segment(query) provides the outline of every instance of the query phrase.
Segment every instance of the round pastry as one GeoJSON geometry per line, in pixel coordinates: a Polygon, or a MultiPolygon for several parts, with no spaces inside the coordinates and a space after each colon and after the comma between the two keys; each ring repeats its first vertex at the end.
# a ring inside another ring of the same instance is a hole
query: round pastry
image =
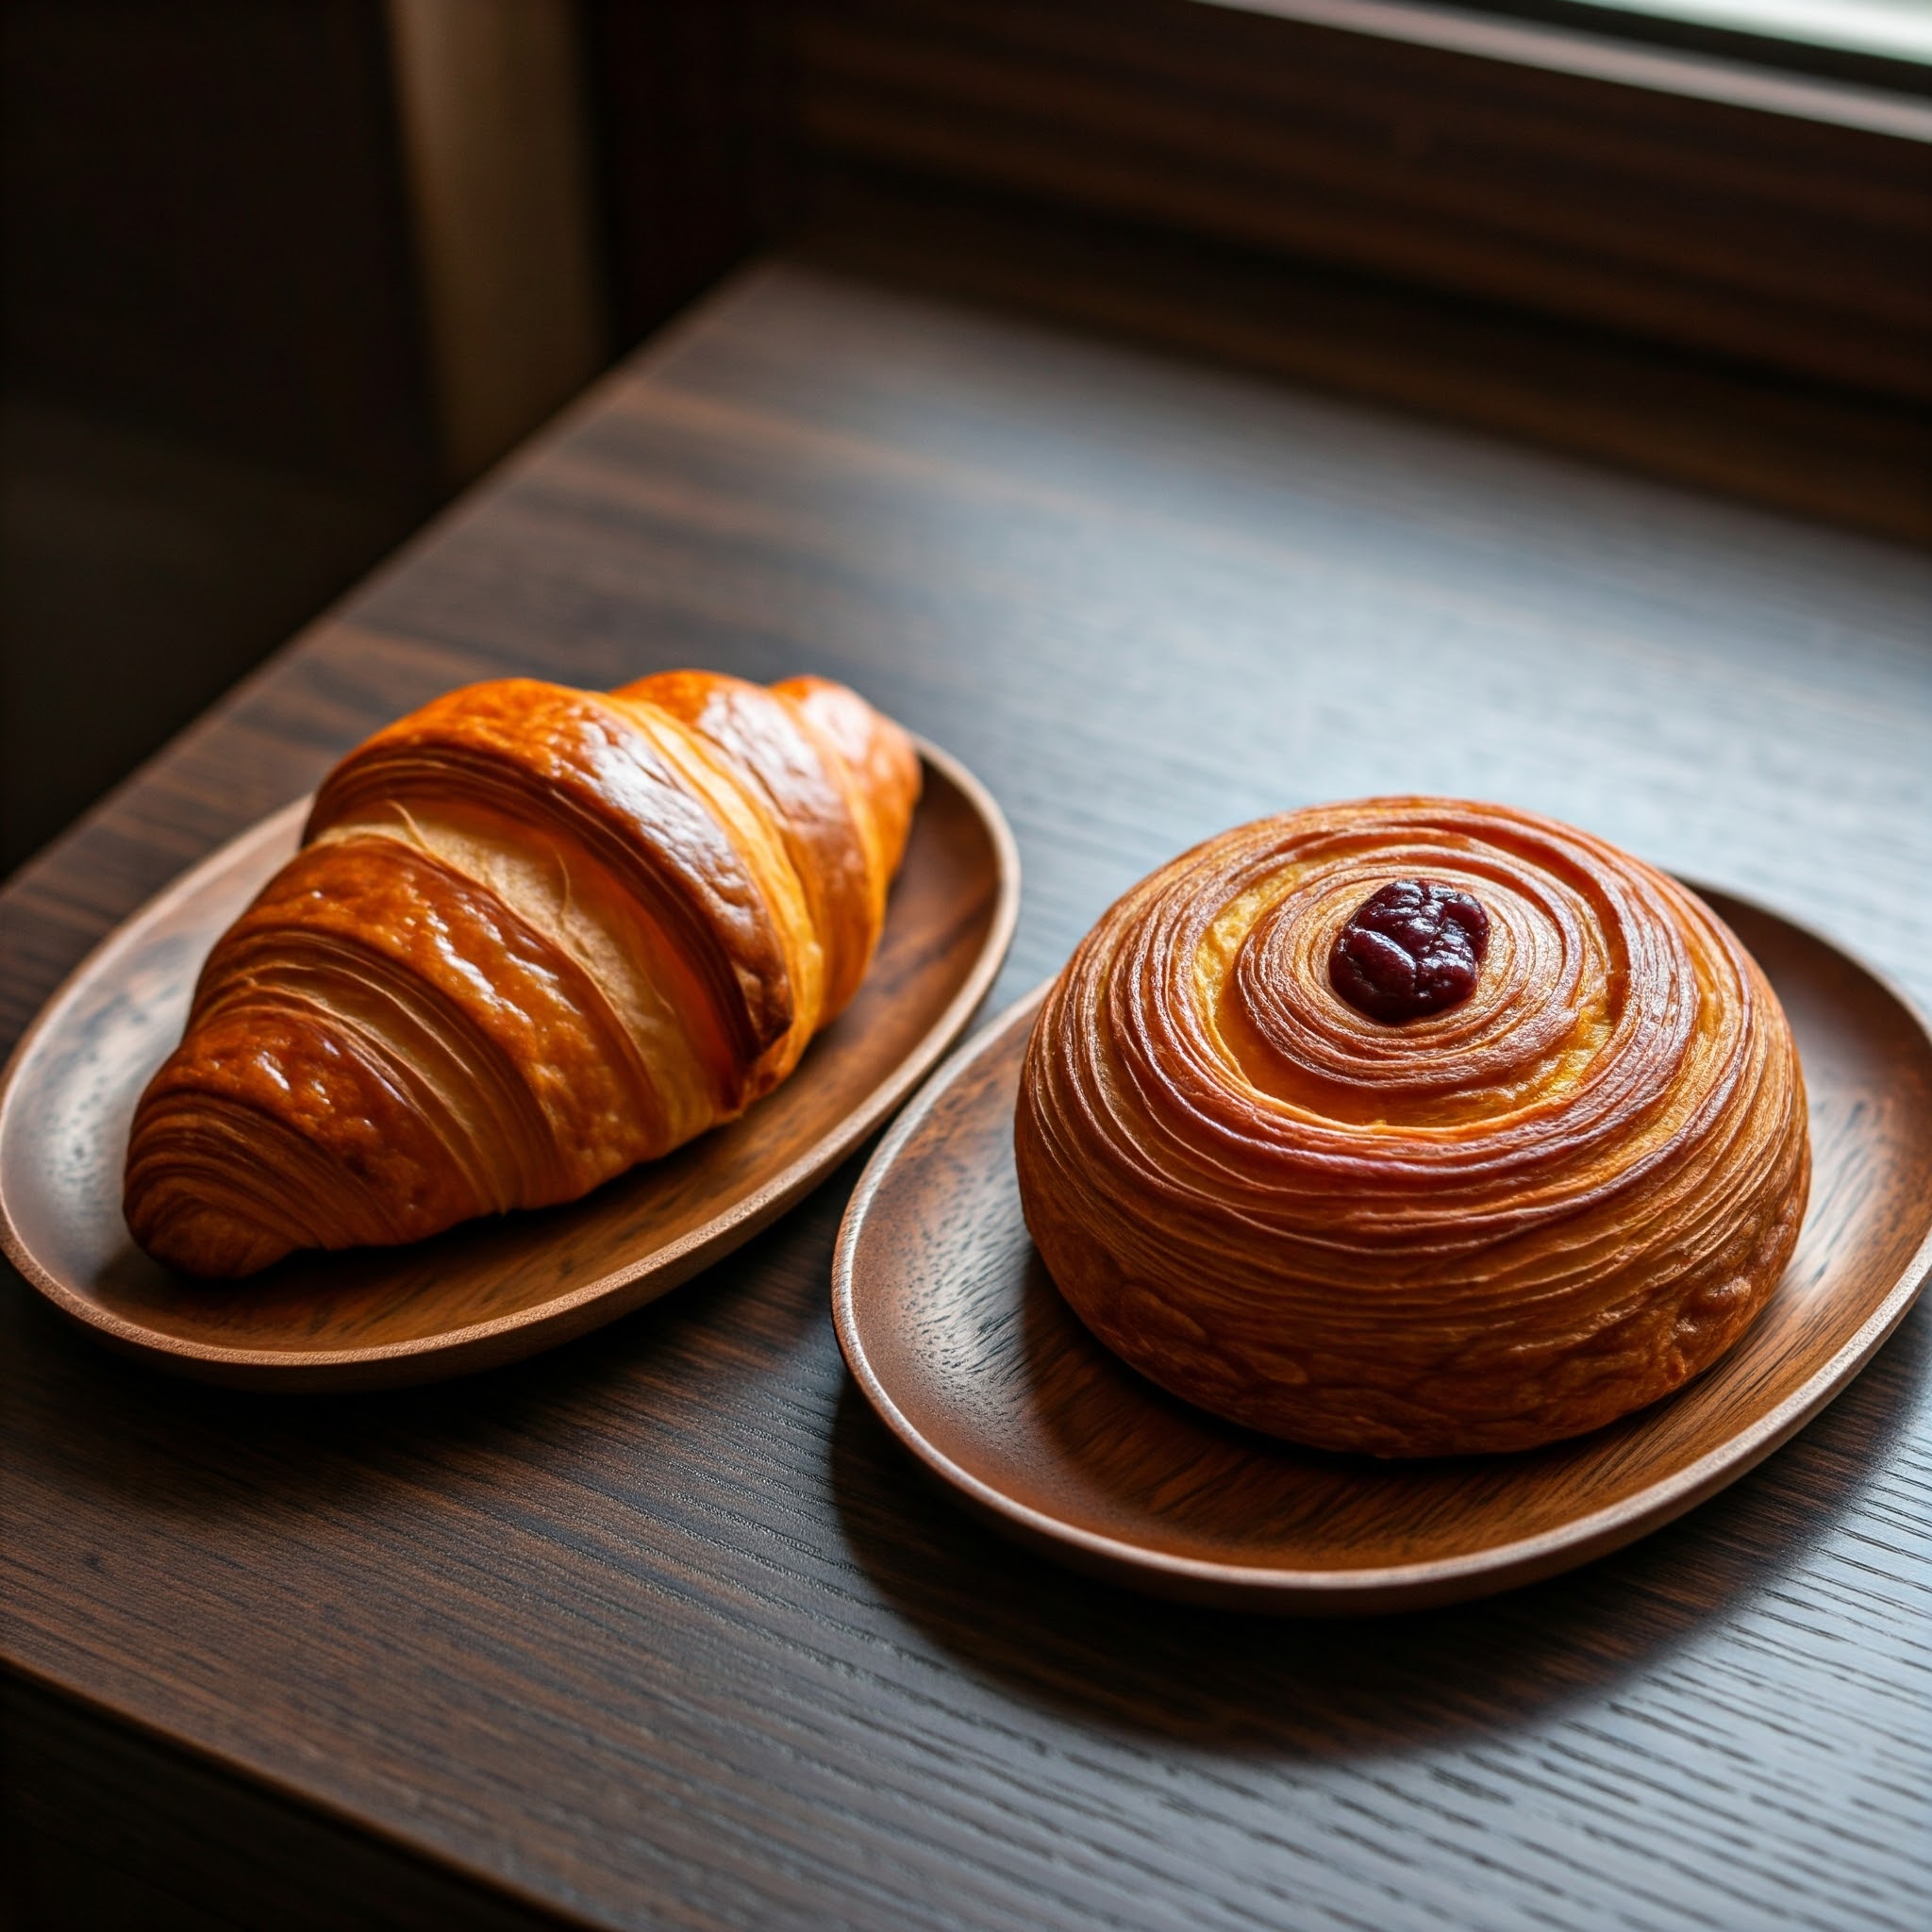
{"type": "Polygon", "coordinates": [[[1321,808],[1255,822],[1196,847],[1129,891],[1101,919],[1051,989],[1030,1037],[1015,1124],[1018,1174],[1028,1229],[1064,1298],[1104,1344],[1168,1391],[1245,1425],[1323,1448],[1402,1457],[1522,1449],[1584,1432],[1663,1396],[1711,1363],[1738,1339],[1770,1295],[1794,1249],[1809,1182],[1803,1077],[1788,1023],[1771,986],[1737,939],[1691,891],[1599,839],[1526,811],[1451,800],[1394,797],[1321,808]]]}

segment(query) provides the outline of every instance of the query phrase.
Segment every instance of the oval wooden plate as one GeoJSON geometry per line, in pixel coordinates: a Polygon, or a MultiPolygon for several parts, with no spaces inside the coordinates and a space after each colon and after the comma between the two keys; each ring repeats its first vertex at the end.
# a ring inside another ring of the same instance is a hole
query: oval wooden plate
{"type": "Polygon", "coordinates": [[[1853,1377],[1907,1309],[1932,1262],[1932,1038],[1905,1000],[1826,941],[1743,901],[1705,893],[1762,962],[1790,1016],[1808,1085],[1815,1168],[1808,1217],[1792,1264],[1762,1318],[1724,1360],[1674,1397],[1588,1437],[1523,1455],[1401,1464],[1307,1451],[1221,1423],[1140,1378],[1097,1343],[1062,1303],[1024,1231],[1010,1145],[1023,1050],[1043,987],[958,1054],[899,1121],[867,1167],[847,1211],[835,1261],[834,1317],[850,1369],[881,1417],[916,1457],[999,1527],[1071,1564],[1157,1593],[1241,1607],[1307,1614],[1402,1609],[1474,1597],[1560,1571],[1635,1540],[1733,1481],[1794,1432],[1853,1377]]]}
{"type": "Polygon", "coordinates": [[[445,1378],[524,1357],[584,1333],[662,1294],[777,1218],[882,1122],[957,1040],[993,980],[1010,941],[1020,896],[1017,851],[998,806],[963,766],[924,745],[925,784],[876,957],[854,1003],[812,1044],[792,1076],[739,1120],[564,1207],[474,1222],[414,1246],[297,1257],[241,1284],[194,1282],[158,1267],[130,1243],[120,1212],[121,1174],[132,1109],[148,1077],[179,1039],[195,977],[209,945],[294,849],[307,803],[291,805],[225,846],[132,916],[75,971],[20,1043],[0,1091],[0,1245],[27,1279],[58,1307],[109,1341],[167,1368],[220,1382],[293,1390],[366,1387],[445,1378]]]}

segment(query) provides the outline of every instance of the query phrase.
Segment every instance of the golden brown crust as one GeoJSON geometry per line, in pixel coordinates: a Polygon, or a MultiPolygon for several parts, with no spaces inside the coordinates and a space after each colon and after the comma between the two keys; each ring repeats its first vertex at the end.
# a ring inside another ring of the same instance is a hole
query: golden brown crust
{"type": "Polygon", "coordinates": [[[825,954],[824,1019],[844,1008],[864,976],[882,922],[884,896],[905,840],[921,782],[918,758],[908,739],[848,690],[818,679],[793,679],[769,689],[714,674],[676,671],[642,679],[613,693],[614,698],[653,704],[681,720],[755,779],[776,812],[790,856],[803,884],[825,954]],[[850,727],[842,734],[825,730],[818,710],[799,694],[821,691],[850,727]]]}
{"type": "Polygon", "coordinates": [[[738,1050],[753,1057],[787,1030],[793,1017],[779,941],[743,852],[650,733],[601,695],[526,679],[506,679],[455,691],[378,732],[340,764],[322,786],[304,836],[307,840],[372,812],[412,813],[454,794],[550,836],[565,835],[614,874],[675,940],[707,989],[716,1020],[738,1050]]]}
{"type": "MultiPolygon", "coordinates": [[[[911,817],[920,794],[921,774],[917,753],[904,732],[878,730],[876,713],[848,689],[819,677],[802,676],[775,683],[771,690],[789,708],[828,768],[837,773],[865,856],[864,928],[876,934],[891,876],[908,836],[911,817]]],[[[831,1002],[837,1011],[855,990],[874,941],[868,940],[846,991],[831,1002]]]]}
{"type": "Polygon", "coordinates": [[[1521,1448],[1579,1433],[1660,1397],[1718,1357],[1769,1297],[1794,1247],[1810,1172],[1803,1084],[1787,1021],[1760,970],[1713,913],[1683,887],[1600,841],[1528,812],[1441,799],[1382,799],[1293,813],[1241,827],[1191,852],[1128,892],[1089,935],[1049,994],[1029,1042],[1015,1135],[1027,1224],[1059,1289],[1102,1341],[1163,1387],[1245,1424],[1319,1446],[1400,1457],[1521,1448]],[[1394,878],[1422,876],[1472,891],[1491,915],[1490,947],[1474,994],[1462,1006],[1397,1026],[1372,1020],[1335,994],[1326,971],[1335,935],[1370,894],[1394,878]]]}
{"type": "Polygon", "coordinates": [[[130,1137],[125,1199],[130,1229],[156,1257],[198,1274],[246,1274],[296,1248],[412,1241],[478,1213],[561,1202],[737,1113],[790,1073],[811,1035],[854,991],[875,945],[918,785],[918,757],[900,728],[835,686],[851,750],[801,720],[795,700],[731,678],[684,672],[599,695],[521,678],[453,691],[377,734],[338,765],[320,791],[300,851],[217,944],[203,971],[184,1041],[143,1094],[130,1137]]]}

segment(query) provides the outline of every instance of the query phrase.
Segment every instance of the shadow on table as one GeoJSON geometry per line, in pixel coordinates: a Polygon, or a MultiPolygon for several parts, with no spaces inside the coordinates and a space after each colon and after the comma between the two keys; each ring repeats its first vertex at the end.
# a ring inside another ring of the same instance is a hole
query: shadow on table
{"type": "Polygon", "coordinates": [[[380,1523],[392,1514],[399,1489],[463,1495],[475,1507],[513,1507],[515,1482],[536,1460],[571,1472],[607,1453],[612,1433],[634,1442],[640,1455],[701,1453],[704,1429],[786,1367],[824,1324],[823,1285],[837,1203],[806,1208],[701,1274],[614,1324],[525,1359],[457,1379],[357,1393],[235,1390],[179,1377],[118,1355],[47,1308],[20,1283],[0,1297],[0,1340],[25,1475],[139,1534],[158,1524],[190,1530],[239,1521],[266,1533],[380,1523]],[[817,1239],[791,1244],[807,1215],[818,1220],[817,1239]]]}
{"type": "Polygon", "coordinates": [[[135,1531],[238,1523],[253,1546],[282,1535],[360,1550],[425,1531],[421,1509],[395,1510],[396,1493],[432,1497],[465,1535],[525,1513],[519,1485],[533,1457],[548,1477],[584,1468],[619,1483],[627,1535],[644,1528],[658,1466],[702,1461],[718,1428],[770,1421],[773,1381],[788,1384],[789,1446],[773,1445],[802,1504],[824,1482],[821,1565],[841,1527],[852,1560],[886,1607],[857,1609],[862,1619],[903,1616],[925,1641],[1004,1694],[1102,1724],[1226,1754],[1372,1756],[1524,1723],[1651,1669],[1750,1597],[1793,1574],[1895,1452],[1926,1384],[1932,1321],[1910,1318],[1847,1393],[1760,1469],[1647,1540],[1564,1576],[1471,1605],[1373,1619],[1283,1620],[1172,1604],[1077,1575],[1007,1541],[962,1509],[900,1449],[836,1364],[823,1286],[840,1191],[661,1302],[544,1357],[455,1383],[365,1396],[284,1400],[193,1387],[113,1359],[24,1294],[0,1298],[0,1346],[14,1351],[16,1396],[38,1414],[68,1419],[29,1432],[45,1486],[135,1531]],[[823,1402],[832,1408],[828,1470],[813,1455],[823,1402]]]}
{"type": "Polygon", "coordinates": [[[1463,1606],[1371,1618],[1288,1619],[1172,1604],[1074,1574],[1006,1539],[969,1514],[899,1447],[851,1384],[835,1417],[831,1481],[853,1553],[874,1588],[931,1641],[1011,1694],[1202,1748],[1328,1757],[1376,1753],[1527,1721],[1651,1668],[1741,1601],[1793,1573],[1895,1450],[1932,1359],[1932,1323],[1907,1319],[1854,1388],[1763,1465],[1679,1520],[1626,1549],[1545,1582],[1463,1606]]]}

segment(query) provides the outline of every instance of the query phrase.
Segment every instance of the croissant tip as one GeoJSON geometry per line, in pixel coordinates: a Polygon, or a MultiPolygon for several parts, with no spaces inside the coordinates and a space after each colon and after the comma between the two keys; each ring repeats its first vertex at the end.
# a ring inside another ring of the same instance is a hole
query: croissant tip
{"type": "Polygon", "coordinates": [[[151,1258],[174,1271],[206,1279],[239,1279],[259,1273],[292,1251],[291,1242],[257,1224],[199,1202],[179,1203],[172,1211],[144,1216],[130,1208],[125,1217],[135,1241],[151,1258]]]}

